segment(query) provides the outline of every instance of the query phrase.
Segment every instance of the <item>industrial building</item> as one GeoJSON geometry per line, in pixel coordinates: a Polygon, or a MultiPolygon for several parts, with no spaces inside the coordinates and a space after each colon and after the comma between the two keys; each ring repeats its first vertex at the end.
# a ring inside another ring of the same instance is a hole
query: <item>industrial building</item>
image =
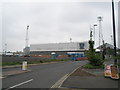
{"type": "Polygon", "coordinates": [[[54,53],[58,55],[65,55],[72,52],[75,53],[76,52],[80,53],[84,53],[84,51],[89,49],[89,46],[88,41],[84,41],[86,42],[73,42],[59,43],[55,43],[41,44],[31,44],[30,47],[30,55],[40,55],[38,56],[43,55],[52,55],[50,54],[54,53]]]}

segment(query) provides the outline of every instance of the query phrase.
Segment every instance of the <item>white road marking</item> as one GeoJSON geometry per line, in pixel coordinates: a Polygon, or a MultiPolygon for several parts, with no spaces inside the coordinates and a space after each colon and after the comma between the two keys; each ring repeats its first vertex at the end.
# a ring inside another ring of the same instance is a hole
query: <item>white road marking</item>
{"type": "Polygon", "coordinates": [[[78,67],[72,71],[72,72],[65,75],[54,84],[51,88],[60,88],[64,81],[73,73],[79,68],[82,66],[78,67]]]}
{"type": "Polygon", "coordinates": [[[80,65],[79,67],[78,67],[71,72],[70,75],[74,73],[77,69],[81,67],[80,65]]]}
{"type": "Polygon", "coordinates": [[[4,89],[7,90],[20,86],[29,82],[33,81],[33,79],[29,79],[31,80],[28,80],[19,84],[13,86],[8,88],[9,89],[4,89]]]}
{"type": "Polygon", "coordinates": [[[65,75],[54,84],[51,88],[59,88],[66,79],[68,78],[69,74],[67,74],[65,75]]]}

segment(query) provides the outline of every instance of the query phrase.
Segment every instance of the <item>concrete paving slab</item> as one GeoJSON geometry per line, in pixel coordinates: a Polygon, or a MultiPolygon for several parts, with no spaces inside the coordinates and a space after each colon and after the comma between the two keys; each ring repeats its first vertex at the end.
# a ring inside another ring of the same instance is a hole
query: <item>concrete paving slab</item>
{"type": "Polygon", "coordinates": [[[66,79],[66,80],[62,85],[61,87],[72,88],[118,88],[118,80],[113,80],[109,78],[101,77],[96,77],[92,76],[88,77],[72,76],[70,76],[70,77],[66,79]]]}
{"type": "Polygon", "coordinates": [[[104,78],[104,69],[83,69],[84,71],[95,75],[96,76],[103,76],[104,78]]]}

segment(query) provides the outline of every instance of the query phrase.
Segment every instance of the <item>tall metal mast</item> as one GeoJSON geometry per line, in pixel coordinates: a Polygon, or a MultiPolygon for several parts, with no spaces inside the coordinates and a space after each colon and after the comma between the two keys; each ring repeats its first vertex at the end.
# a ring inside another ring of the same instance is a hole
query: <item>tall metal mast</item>
{"type": "Polygon", "coordinates": [[[29,37],[28,39],[28,34],[29,24],[27,27],[26,34],[25,45],[25,47],[28,47],[28,43],[29,37]]]}
{"type": "Polygon", "coordinates": [[[93,34],[94,37],[94,47],[95,45],[95,27],[98,25],[96,24],[93,25],[93,29],[94,35],[93,34]]]}
{"type": "Polygon", "coordinates": [[[72,42],[72,38],[70,36],[70,42],[72,42]]]}
{"type": "Polygon", "coordinates": [[[5,43],[5,56],[7,52],[7,43],[5,43]]]}
{"type": "Polygon", "coordinates": [[[90,24],[90,39],[92,42],[93,38],[92,40],[93,36],[92,32],[93,33],[92,29],[93,31],[93,29],[90,24]]]}
{"type": "Polygon", "coordinates": [[[114,36],[110,35],[111,39],[111,44],[113,47],[113,37],[114,36]]]}
{"type": "Polygon", "coordinates": [[[99,47],[101,43],[101,38],[103,42],[102,28],[101,21],[103,21],[103,19],[100,15],[98,18],[97,16],[99,23],[99,47]]]}

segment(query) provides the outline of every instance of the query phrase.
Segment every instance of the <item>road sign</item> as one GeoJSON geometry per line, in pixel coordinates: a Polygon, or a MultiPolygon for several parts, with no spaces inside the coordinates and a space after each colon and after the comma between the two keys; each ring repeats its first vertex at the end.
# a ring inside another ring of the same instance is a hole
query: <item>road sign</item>
{"type": "Polygon", "coordinates": [[[113,66],[112,64],[111,69],[111,78],[114,79],[119,79],[118,66],[113,66]]]}
{"type": "Polygon", "coordinates": [[[105,77],[111,77],[111,65],[105,65],[105,72],[104,70],[105,77]]]}

